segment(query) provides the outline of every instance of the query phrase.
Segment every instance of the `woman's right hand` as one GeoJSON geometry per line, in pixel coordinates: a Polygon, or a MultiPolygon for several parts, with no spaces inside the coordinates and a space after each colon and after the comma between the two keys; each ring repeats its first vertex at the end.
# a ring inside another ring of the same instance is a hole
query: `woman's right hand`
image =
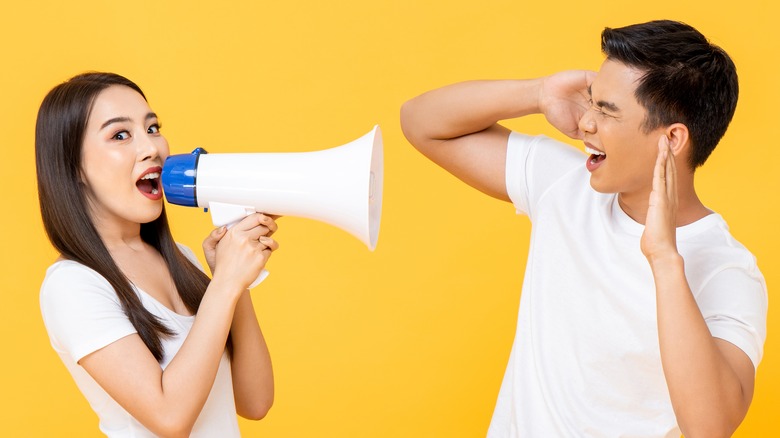
{"type": "Polygon", "coordinates": [[[590,94],[588,88],[596,76],[596,72],[587,70],[571,70],[557,73],[543,78],[539,98],[539,109],[545,116],[548,122],[561,132],[570,137],[576,139],[583,138],[578,126],[580,119],[590,107],[590,94]]]}
{"type": "MultiPolygon", "coordinates": [[[[278,249],[278,243],[271,236],[278,228],[273,216],[255,213],[246,217],[226,231],[215,245],[213,273],[213,278],[225,282],[234,282],[237,290],[244,291],[258,277],[274,250],[278,249]]],[[[213,234],[204,241],[204,251],[206,242],[213,238],[213,234]]]]}

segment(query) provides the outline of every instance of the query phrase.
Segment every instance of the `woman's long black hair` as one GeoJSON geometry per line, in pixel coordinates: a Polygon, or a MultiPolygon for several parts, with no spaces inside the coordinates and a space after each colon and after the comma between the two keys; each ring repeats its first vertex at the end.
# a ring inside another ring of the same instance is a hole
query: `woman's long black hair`
{"type": "MultiPolygon", "coordinates": [[[[144,307],[128,279],[117,266],[99,235],[89,214],[88,202],[80,175],[82,148],[87,123],[94,101],[100,92],[111,86],[127,86],[146,98],[141,89],[131,81],[114,73],[86,73],[74,77],[52,89],[44,99],[38,112],[35,143],[37,176],[40,207],[44,226],[50,241],[64,258],[78,262],[92,269],[105,278],[115,290],[124,311],[143,341],[158,361],[164,359],[161,338],[175,334],[144,307]]],[[[180,296],[190,312],[196,314],[210,279],[187,259],[176,245],[171,234],[164,208],[161,214],[155,221],[141,225],[141,238],[160,252],[168,267],[180,296]]]]}

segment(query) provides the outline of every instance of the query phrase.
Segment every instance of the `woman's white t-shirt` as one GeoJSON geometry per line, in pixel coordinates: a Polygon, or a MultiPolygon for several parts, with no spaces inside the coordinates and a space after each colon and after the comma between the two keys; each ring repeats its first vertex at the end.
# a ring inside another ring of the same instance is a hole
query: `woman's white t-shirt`
{"type": "MultiPolygon", "coordinates": [[[[51,343],[98,417],[100,430],[110,437],[155,437],[152,433],[136,420],[104,391],[99,385],[78,363],[80,359],[126,336],[138,333],[125,314],[114,290],[108,282],[94,270],[74,261],[63,260],[56,262],[48,268],[41,288],[40,299],[42,315],[51,343]]],[[[236,415],[230,363],[225,352],[222,357],[212,389],[191,433],[191,437],[239,437],[240,433],[236,415]]],[[[144,307],[175,332],[174,336],[162,339],[164,358],[160,365],[164,370],[182,346],[196,317],[177,314],[143,291],[133,286],[139,296],[144,307]]],[[[192,251],[180,245],[180,249],[196,266],[200,266],[192,251]]]]}

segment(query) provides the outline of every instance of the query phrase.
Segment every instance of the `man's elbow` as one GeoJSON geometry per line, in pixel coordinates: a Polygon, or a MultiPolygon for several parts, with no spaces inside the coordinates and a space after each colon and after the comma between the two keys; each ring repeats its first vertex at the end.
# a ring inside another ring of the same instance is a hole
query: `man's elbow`
{"type": "Polygon", "coordinates": [[[697,424],[680,425],[684,437],[689,438],[727,438],[731,437],[741,423],[741,419],[736,421],[734,419],[722,418],[713,418],[702,421],[697,424]]]}
{"type": "Polygon", "coordinates": [[[273,398],[265,400],[260,400],[237,409],[237,413],[242,417],[246,419],[256,421],[261,420],[266,417],[271,408],[273,404],[273,398]]]}
{"type": "Polygon", "coordinates": [[[416,122],[417,121],[414,98],[402,104],[400,111],[400,123],[402,132],[406,138],[415,148],[420,149],[424,142],[424,136],[416,122]]]}
{"type": "Polygon", "coordinates": [[[187,419],[177,419],[173,416],[161,418],[159,422],[150,428],[156,435],[168,438],[184,438],[189,437],[194,426],[194,422],[187,419]]]}

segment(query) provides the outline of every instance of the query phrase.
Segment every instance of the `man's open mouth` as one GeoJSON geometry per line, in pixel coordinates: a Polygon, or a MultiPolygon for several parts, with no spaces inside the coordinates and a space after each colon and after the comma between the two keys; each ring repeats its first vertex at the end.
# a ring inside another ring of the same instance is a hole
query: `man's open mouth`
{"type": "Polygon", "coordinates": [[[597,164],[604,160],[606,157],[606,153],[602,152],[592,148],[585,146],[586,153],[590,154],[589,162],[593,164],[597,164]]]}

